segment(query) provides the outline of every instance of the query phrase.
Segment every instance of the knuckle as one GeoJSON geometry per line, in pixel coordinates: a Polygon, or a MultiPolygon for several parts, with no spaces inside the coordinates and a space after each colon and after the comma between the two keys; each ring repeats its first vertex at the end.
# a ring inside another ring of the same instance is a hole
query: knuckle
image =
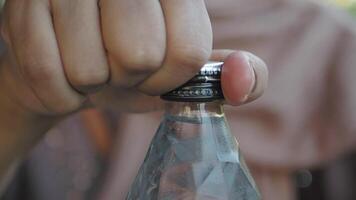
{"type": "Polygon", "coordinates": [[[24,61],[26,62],[22,62],[21,67],[22,74],[26,80],[27,81],[31,84],[40,84],[52,81],[54,79],[55,75],[55,73],[50,65],[51,64],[35,63],[37,62],[28,61],[24,61]]]}
{"type": "Polygon", "coordinates": [[[135,50],[131,52],[127,52],[127,55],[123,57],[125,58],[121,60],[120,59],[121,66],[123,70],[130,74],[149,74],[154,72],[158,70],[160,66],[161,66],[164,59],[164,53],[160,53],[160,52],[154,49],[148,49],[150,48],[146,49],[135,50]]]}
{"type": "Polygon", "coordinates": [[[201,68],[208,60],[210,56],[211,52],[211,50],[207,48],[187,45],[188,46],[182,46],[174,48],[174,50],[172,54],[172,58],[175,63],[180,67],[184,68],[186,70],[190,70],[190,69],[195,72],[201,68]]]}
{"type": "MultiPolygon", "coordinates": [[[[109,73],[107,69],[103,68],[97,69],[88,71],[80,70],[74,73],[73,74],[73,75],[68,77],[69,81],[73,87],[74,87],[80,90],[89,90],[94,89],[100,86],[105,84],[108,80],[109,76],[109,73]]],[[[82,68],[77,68],[80,69],[84,69],[82,68]]]]}

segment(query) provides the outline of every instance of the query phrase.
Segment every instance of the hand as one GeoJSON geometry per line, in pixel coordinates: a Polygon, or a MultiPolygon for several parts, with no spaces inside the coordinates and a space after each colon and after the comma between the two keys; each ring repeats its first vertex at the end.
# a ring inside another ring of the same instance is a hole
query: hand
{"type": "Polygon", "coordinates": [[[6,75],[10,77],[15,98],[24,106],[30,110],[42,114],[60,115],[72,112],[84,106],[90,95],[108,85],[127,91],[136,90],[145,94],[157,95],[167,91],[183,83],[193,76],[210,57],[212,46],[212,36],[210,22],[203,0],[192,1],[188,0],[176,1],[163,0],[159,1],[118,0],[91,0],[87,1],[69,0],[39,0],[31,1],[9,0],[5,5],[3,12],[2,35],[9,49],[6,59],[9,66],[5,68],[2,76],[6,75]]]}
{"type": "MultiPolygon", "coordinates": [[[[151,97],[168,91],[180,85],[192,77],[210,57],[214,60],[223,60],[231,51],[216,51],[212,54],[212,37],[210,21],[203,0],[192,1],[188,0],[172,1],[105,0],[100,1],[92,0],[87,1],[69,0],[42,0],[30,1],[8,0],[4,6],[1,32],[8,47],[8,51],[4,58],[2,70],[0,75],[11,98],[21,106],[33,113],[44,115],[64,115],[90,105],[113,105],[120,110],[135,111],[144,111],[158,108],[161,104],[157,97],[151,97]]],[[[231,58],[227,60],[227,66],[232,65],[236,67],[226,67],[225,71],[230,71],[240,77],[236,79],[230,72],[224,74],[226,80],[234,83],[235,87],[224,87],[228,102],[235,105],[242,103],[241,94],[247,102],[249,97],[254,98],[263,91],[259,90],[251,95],[252,88],[264,88],[254,86],[255,76],[247,58],[257,59],[242,52],[232,55],[237,59],[231,58]]],[[[259,68],[264,72],[256,78],[266,79],[266,73],[265,66],[255,68],[255,73],[259,73],[259,68]]],[[[263,86],[265,81],[256,81],[263,86]]]]}

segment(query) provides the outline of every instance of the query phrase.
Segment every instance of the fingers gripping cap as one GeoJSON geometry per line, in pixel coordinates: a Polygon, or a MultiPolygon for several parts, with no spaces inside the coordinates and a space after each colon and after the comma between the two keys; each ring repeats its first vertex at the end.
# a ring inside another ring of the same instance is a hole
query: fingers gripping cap
{"type": "Polygon", "coordinates": [[[193,78],[183,85],[167,93],[162,95],[161,98],[168,101],[187,102],[208,102],[216,100],[220,100],[224,99],[223,93],[221,87],[221,74],[223,62],[209,62],[203,66],[199,73],[194,76],[193,78]]]}

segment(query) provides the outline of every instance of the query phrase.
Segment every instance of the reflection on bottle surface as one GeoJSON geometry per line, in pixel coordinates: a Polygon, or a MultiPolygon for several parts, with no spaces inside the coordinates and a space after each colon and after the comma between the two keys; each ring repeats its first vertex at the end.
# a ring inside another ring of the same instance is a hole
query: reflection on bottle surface
{"type": "Polygon", "coordinates": [[[152,142],[145,160],[133,185],[126,199],[129,200],[259,200],[260,197],[255,184],[249,172],[239,151],[237,142],[231,134],[225,118],[221,104],[217,101],[205,103],[191,103],[173,102],[168,105],[165,116],[152,142]]]}

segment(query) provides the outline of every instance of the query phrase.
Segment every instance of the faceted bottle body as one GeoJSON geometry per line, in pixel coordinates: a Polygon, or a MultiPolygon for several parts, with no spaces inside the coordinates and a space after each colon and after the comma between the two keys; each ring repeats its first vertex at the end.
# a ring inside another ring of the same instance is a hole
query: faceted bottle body
{"type": "Polygon", "coordinates": [[[220,102],[200,103],[176,103],[169,103],[165,116],[152,142],[145,160],[133,185],[126,199],[129,200],[259,200],[260,197],[255,184],[250,174],[238,149],[238,144],[230,132],[220,102]]]}

